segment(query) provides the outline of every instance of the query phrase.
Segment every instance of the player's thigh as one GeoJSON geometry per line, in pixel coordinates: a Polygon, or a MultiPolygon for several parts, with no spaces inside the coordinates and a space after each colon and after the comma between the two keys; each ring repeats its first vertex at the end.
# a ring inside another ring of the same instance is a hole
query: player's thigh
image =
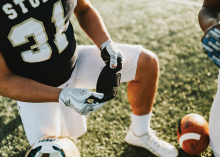
{"type": "Polygon", "coordinates": [[[37,140],[45,136],[60,136],[60,113],[58,103],[33,103],[19,102],[18,100],[17,104],[18,104],[19,111],[22,121],[25,131],[27,138],[30,144],[30,145],[34,144],[37,140]]]}
{"type": "Polygon", "coordinates": [[[86,120],[85,116],[83,116],[78,113],[73,109],[72,108],[60,105],[61,122],[61,136],[68,136],[73,139],[75,139],[83,135],[87,130],[86,120]]]}
{"type": "MultiPolygon", "coordinates": [[[[82,46],[78,46],[79,55],[75,69],[74,82],[74,86],[77,87],[92,89],[96,88],[96,86],[97,80],[103,66],[104,68],[105,64],[101,57],[100,52],[100,50],[94,45],[89,45],[85,46],[81,45],[82,46]]],[[[121,82],[126,82],[130,81],[134,79],[136,74],[137,65],[141,50],[142,50],[142,46],[140,45],[139,45],[118,44],[117,43],[117,47],[121,50],[125,57],[126,58],[124,64],[123,69],[120,71],[121,75],[121,82]]]]}
{"type": "Polygon", "coordinates": [[[209,123],[209,128],[210,140],[210,144],[216,157],[220,157],[220,138],[219,134],[220,130],[220,122],[219,124],[220,118],[220,88],[219,88],[216,95],[212,105],[210,114],[209,123]]]}

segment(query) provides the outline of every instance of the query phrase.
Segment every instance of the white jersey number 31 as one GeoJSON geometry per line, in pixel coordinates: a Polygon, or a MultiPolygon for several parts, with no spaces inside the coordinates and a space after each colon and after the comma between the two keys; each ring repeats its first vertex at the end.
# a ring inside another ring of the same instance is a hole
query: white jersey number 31
{"type": "MultiPolygon", "coordinates": [[[[8,38],[14,47],[22,45],[29,42],[28,37],[33,37],[36,43],[36,44],[31,46],[29,50],[21,52],[22,57],[25,62],[29,62],[31,63],[44,61],[50,59],[52,52],[52,50],[50,46],[47,41],[48,39],[43,22],[40,21],[33,18],[30,18],[13,27],[12,28],[8,36],[8,38]]],[[[63,32],[63,28],[65,27],[64,14],[63,6],[61,1],[59,1],[54,4],[53,13],[51,20],[51,22],[55,24],[56,30],[55,38],[54,42],[60,54],[68,45],[69,44],[67,40],[66,36],[63,32]]]]}

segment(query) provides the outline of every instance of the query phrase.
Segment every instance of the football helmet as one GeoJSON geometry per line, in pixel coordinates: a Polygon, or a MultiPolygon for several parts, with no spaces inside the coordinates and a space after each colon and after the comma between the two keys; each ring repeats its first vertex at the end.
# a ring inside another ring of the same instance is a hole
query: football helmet
{"type": "Polygon", "coordinates": [[[32,146],[30,150],[26,153],[25,157],[42,157],[43,154],[49,154],[49,157],[80,157],[80,154],[78,149],[74,143],[69,139],[68,138],[60,137],[56,138],[52,136],[48,136],[40,139],[34,144],[32,146]]]}

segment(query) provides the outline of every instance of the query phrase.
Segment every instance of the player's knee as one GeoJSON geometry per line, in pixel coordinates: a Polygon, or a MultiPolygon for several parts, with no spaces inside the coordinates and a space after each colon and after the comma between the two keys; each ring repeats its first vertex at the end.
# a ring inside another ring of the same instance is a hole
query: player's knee
{"type": "Polygon", "coordinates": [[[140,57],[138,63],[138,67],[137,69],[140,75],[145,75],[153,77],[158,77],[159,69],[159,62],[157,56],[152,52],[143,48],[140,54],[140,57]]]}

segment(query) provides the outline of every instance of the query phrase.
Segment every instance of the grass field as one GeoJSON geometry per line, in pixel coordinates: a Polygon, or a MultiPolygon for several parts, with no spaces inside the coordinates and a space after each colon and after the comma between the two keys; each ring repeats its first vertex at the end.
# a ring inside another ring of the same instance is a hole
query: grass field
{"type": "MultiPolygon", "coordinates": [[[[97,8],[102,16],[109,32],[113,40],[119,43],[140,44],[157,54],[160,64],[160,77],[159,84],[151,121],[151,127],[156,130],[159,137],[172,144],[179,149],[179,157],[185,157],[189,156],[182,151],[178,145],[176,132],[178,121],[185,115],[191,113],[197,113],[203,116],[207,121],[209,118],[210,108],[217,89],[217,80],[218,70],[202,51],[200,40],[203,34],[198,24],[197,17],[200,8],[192,6],[169,2],[161,0],[138,0],[134,1],[130,0],[91,0],[92,4],[97,8]]],[[[88,125],[88,132],[84,135],[75,141],[81,153],[82,157],[128,157],[152,157],[154,156],[147,150],[129,145],[123,140],[130,125],[130,108],[126,93],[127,83],[121,83],[118,94],[116,98],[108,103],[101,109],[95,113],[90,114],[87,121],[88,125]]],[[[6,98],[0,97],[0,157],[23,157],[27,149],[29,149],[29,145],[25,135],[17,107],[16,101],[6,98]]],[[[78,44],[90,44],[92,43],[80,29],[74,18],[73,20],[76,37],[78,44]]],[[[200,156],[205,157],[210,157],[212,153],[210,147],[200,156]]],[[[202,0],[195,0],[195,2],[202,2],[202,0]]]]}

